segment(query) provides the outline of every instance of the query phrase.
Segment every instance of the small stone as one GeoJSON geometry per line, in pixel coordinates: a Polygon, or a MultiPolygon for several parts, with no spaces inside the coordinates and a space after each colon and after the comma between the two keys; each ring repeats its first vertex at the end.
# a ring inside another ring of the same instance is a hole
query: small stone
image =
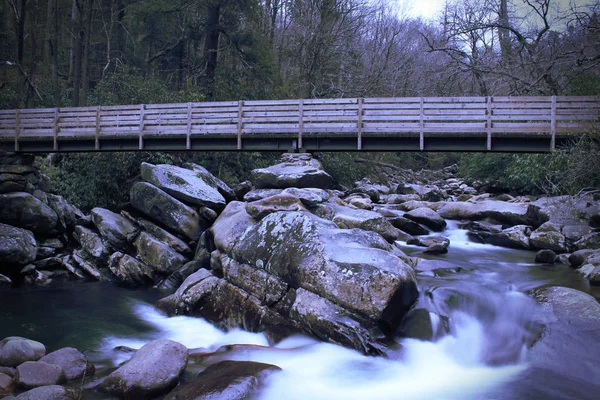
{"type": "Polygon", "coordinates": [[[553,251],[548,249],[544,249],[537,252],[535,256],[535,262],[538,263],[550,264],[554,264],[556,257],[556,253],[553,251]]]}

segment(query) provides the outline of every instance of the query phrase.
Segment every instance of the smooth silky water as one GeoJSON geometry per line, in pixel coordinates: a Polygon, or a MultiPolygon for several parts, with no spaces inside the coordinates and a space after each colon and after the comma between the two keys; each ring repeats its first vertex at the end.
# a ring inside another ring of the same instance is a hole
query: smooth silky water
{"type": "Polygon", "coordinates": [[[284,371],[270,375],[257,399],[501,399],[597,399],[597,383],[586,384],[529,361],[527,347],[539,337],[541,307],[525,294],[527,290],[546,284],[563,285],[590,293],[589,285],[576,273],[564,265],[546,266],[533,263],[535,253],[473,243],[454,221],[443,234],[451,240],[448,255],[428,256],[421,254],[422,248],[400,244],[405,253],[429,258],[420,264],[418,277],[421,294],[417,306],[429,310],[434,326],[443,323],[437,315],[447,316],[449,332],[432,342],[398,338],[399,348],[391,351],[388,358],[364,356],[354,351],[301,336],[291,337],[273,345],[269,343],[265,335],[237,330],[223,332],[201,318],[182,316],[168,318],[153,306],[153,302],[166,294],[153,289],[132,290],[105,283],[76,284],[50,289],[3,290],[0,294],[0,337],[20,335],[44,342],[49,351],[69,345],[80,349],[95,363],[101,376],[131,357],[126,348],[138,348],[148,341],[159,338],[170,338],[200,352],[212,352],[227,344],[251,345],[234,347],[208,357],[190,358],[187,378],[201,371],[207,364],[227,359],[265,362],[280,366],[284,371]]]}

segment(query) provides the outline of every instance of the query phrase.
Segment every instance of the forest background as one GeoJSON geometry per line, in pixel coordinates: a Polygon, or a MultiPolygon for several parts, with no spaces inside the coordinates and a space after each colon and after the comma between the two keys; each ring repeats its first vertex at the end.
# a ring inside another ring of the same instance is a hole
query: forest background
{"type": "MultiPolygon", "coordinates": [[[[600,95],[600,0],[448,0],[436,18],[424,19],[411,17],[407,4],[399,0],[0,0],[0,109],[18,108],[293,98],[535,95],[600,95]]],[[[425,153],[360,153],[362,159],[416,169],[439,168],[457,162],[464,178],[495,180],[507,190],[524,193],[575,193],[585,187],[600,188],[600,155],[597,130],[592,130],[571,148],[544,155],[425,153]]],[[[250,170],[274,162],[279,154],[259,153],[136,153],[52,155],[41,164],[53,181],[55,190],[86,210],[94,206],[113,207],[127,200],[129,185],[137,179],[140,161],[175,163],[198,162],[231,184],[248,178],[250,170]]],[[[371,173],[371,163],[354,163],[357,153],[322,153],[317,155],[339,182],[345,186],[371,173]]]]}

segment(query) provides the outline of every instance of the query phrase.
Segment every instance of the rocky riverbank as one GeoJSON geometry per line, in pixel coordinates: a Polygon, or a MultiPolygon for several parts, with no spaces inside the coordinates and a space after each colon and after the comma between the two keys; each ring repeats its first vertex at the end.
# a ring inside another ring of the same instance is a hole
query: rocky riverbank
{"type": "MultiPolygon", "coordinates": [[[[469,185],[458,178],[454,169],[394,178],[383,184],[362,180],[349,190],[339,190],[317,160],[306,154],[284,154],[279,165],[253,171],[253,180],[231,188],[198,165],[141,165],[141,181],[131,186],[131,203],[118,213],[97,207],[86,216],[59,196],[47,194],[47,182],[33,166],[33,157],[2,155],[0,183],[0,281],[7,285],[29,284],[50,286],[68,280],[105,280],[128,286],[154,285],[176,291],[158,302],[158,306],[170,315],[183,314],[202,316],[225,329],[236,327],[267,333],[273,342],[298,331],[372,355],[386,354],[391,339],[398,330],[407,332],[419,317],[418,310],[410,310],[419,295],[417,275],[431,268],[432,261],[406,255],[397,243],[404,242],[422,247],[424,255],[445,254],[453,243],[443,234],[448,220],[459,220],[473,241],[518,249],[537,250],[536,262],[567,264],[585,276],[591,284],[600,283],[600,262],[599,201],[592,195],[536,199],[485,193],[477,183],[469,185]]],[[[123,398],[144,397],[165,392],[175,387],[187,364],[188,351],[176,343],[160,342],[137,352],[129,363],[89,386],[123,398]],[[138,370],[138,363],[150,363],[165,352],[177,354],[156,389],[139,382],[126,383],[138,370]]],[[[256,384],[256,377],[277,367],[250,365],[226,365],[219,367],[256,384]]],[[[23,389],[14,373],[4,380],[23,389]]],[[[187,389],[178,387],[171,398],[180,398],[187,389]]],[[[206,369],[206,376],[216,376],[221,372],[206,369]]],[[[553,291],[543,301],[553,303],[553,291]]]]}

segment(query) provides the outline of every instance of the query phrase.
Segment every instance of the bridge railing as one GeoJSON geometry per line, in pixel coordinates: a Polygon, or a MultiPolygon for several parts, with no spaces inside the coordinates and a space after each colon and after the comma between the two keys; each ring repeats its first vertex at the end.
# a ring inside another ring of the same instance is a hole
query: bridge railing
{"type": "Polygon", "coordinates": [[[600,112],[600,96],[504,97],[489,97],[355,98],[282,100],[264,100],[85,107],[69,107],[38,109],[0,110],[0,142],[14,142],[14,150],[19,152],[21,143],[37,141],[51,142],[53,150],[58,151],[62,140],[93,140],[95,150],[100,150],[102,140],[108,138],[136,138],[139,149],[144,149],[145,139],[160,137],[176,137],[185,139],[185,148],[190,149],[192,140],[196,137],[209,135],[232,138],[237,141],[237,149],[241,149],[244,137],[260,135],[283,135],[297,138],[297,148],[303,148],[303,137],[314,135],[343,135],[356,137],[356,147],[361,150],[363,138],[381,135],[394,136],[413,135],[419,138],[420,147],[423,151],[425,138],[436,135],[465,134],[486,135],[487,149],[491,149],[493,137],[501,134],[551,135],[553,149],[556,135],[581,133],[598,124],[600,112]]]}

